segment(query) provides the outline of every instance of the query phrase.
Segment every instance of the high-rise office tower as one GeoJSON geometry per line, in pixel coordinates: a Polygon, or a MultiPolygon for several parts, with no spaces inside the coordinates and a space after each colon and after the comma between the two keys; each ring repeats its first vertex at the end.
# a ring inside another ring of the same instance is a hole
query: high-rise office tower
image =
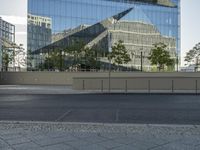
{"type": "Polygon", "coordinates": [[[60,48],[66,46],[75,39],[79,39],[85,41],[86,45],[91,46],[98,45],[99,49],[103,49],[103,51],[108,51],[108,31],[111,35],[110,41],[112,45],[119,40],[123,40],[125,45],[129,52],[133,60],[128,65],[136,68],[140,66],[139,55],[141,51],[144,52],[144,65],[148,68],[150,64],[147,59],[147,56],[152,47],[152,45],[159,42],[163,42],[167,45],[172,57],[180,56],[180,0],[28,0],[28,13],[34,16],[39,16],[50,19],[52,23],[49,27],[51,27],[52,36],[48,33],[43,40],[43,44],[39,47],[37,43],[39,41],[40,33],[33,35],[29,32],[35,29],[28,24],[28,47],[36,54],[47,51],[60,46],[60,48]],[[49,38],[53,38],[50,45],[49,38]],[[110,20],[114,21],[109,24],[110,20]],[[31,46],[29,46],[31,42],[31,46]]]}
{"type": "Polygon", "coordinates": [[[14,43],[15,41],[15,26],[12,24],[4,20],[0,17],[0,68],[2,69],[4,64],[3,63],[2,56],[3,58],[3,51],[10,51],[8,50],[13,49],[11,45],[11,43],[14,43]]]}

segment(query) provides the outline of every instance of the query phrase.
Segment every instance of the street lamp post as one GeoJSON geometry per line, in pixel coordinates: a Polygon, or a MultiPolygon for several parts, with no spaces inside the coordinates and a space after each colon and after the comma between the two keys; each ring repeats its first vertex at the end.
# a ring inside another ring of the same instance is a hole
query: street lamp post
{"type": "Polygon", "coordinates": [[[40,57],[39,55],[40,62],[39,69],[41,72],[43,67],[42,60],[42,56],[43,56],[42,52],[40,52],[40,57]]]}
{"type": "MultiPolygon", "coordinates": [[[[24,52],[23,55],[25,55],[26,55],[25,57],[26,57],[28,56],[24,53],[26,52],[25,51],[23,47],[23,44],[19,44],[19,48],[21,52],[22,50],[24,52]]],[[[21,56],[17,56],[17,57],[18,71],[20,71],[21,70],[19,58],[21,56]]],[[[26,58],[25,59],[26,61],[26,58]]]]}
{"type": "Polygon", "coordinates": [[[111,90],[111,59],[109,54],[109,94],[111,90]]]}
{"type": "Polygon", "coordinates": [[[141,72],[143,72],[143,52],[141,50],[141,72]]]}
{"type": "Polygon", "coordinates": [[[110,94],[111,88],[111,58],[110,54],[112,50],[111,43],[111,34],[108,30],[108,42],[109,54],[109,58],[108,56],[109,62],[109,79],[108,79],[109,81],[108,86],[109,86],[108,89],[110,94]]]}
{"type": "Polygon", "coordinates": [[[1,57],[1,81],[3,78],[3,47],[1,43],[1,40],[0,43],[1,55],[2,59],[1,57]]]}
{"type": "Polygon", "coordinates": [[[195,72],[198,72],[199,60],[200,53],[196,58],[196,67],[195,72]]]}
{"type": "Polygon", "coordinates": [[[179,56],[177,52],[176,55],[176,71],[179,72],[179,56]]]}
{"type": "MultiPolygon", "coordinates": [[[[109,55],[109,94],[111,90],[111,57],[110,53],[112,52],[112,37],[110,36],[112,36],[108,29],[107,28],[108,34],[108,41],[109,55]]],[[[115,31],[115,26],[117,22],[118,21],[114,19],[112,23],[114,25],[114,29],[115,31]]]]}
{"type": "Polygon", "coordinates": [[[59,57],[60,63],[59,66],[60,64],[59,68],[60,72],[62,71],[62,50],[59,50],[59,57]]]}

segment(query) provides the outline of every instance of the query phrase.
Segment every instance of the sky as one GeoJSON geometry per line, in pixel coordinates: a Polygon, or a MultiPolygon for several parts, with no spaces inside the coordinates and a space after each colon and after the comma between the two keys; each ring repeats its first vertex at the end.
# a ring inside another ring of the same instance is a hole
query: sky
{"type": "MultiPolygon", "coordinates": [[[[184,65],[183,58],[185,55],[186,51],[190,50],[191,49],[199,42],[200,42],[200,21],[199,17],[200,13],[200,0],[181,0],[181,41],[182,61],[182,66],[184,65]]],[[[26,35],[27,23],[26,17],[27,13],[27,0],[0,0],[0,16],[5,20],[15,25],[16,27],[16,43],[20,44],[22,43],[26,49],[27,41],[26,35]]]]}
{"type": "Polygon", "coordinates": [[[15,33],[16,40],[17,45],[22,44],[25,46],[23,46],[26,50],[27,44],[27,9],[27,0],[0,0],[0,15],[4,21],[5,19],[6,21],[15,25],[16,35],[15,33]]]}
{"type": "MultiPolygon", "coordinates": [[[[200,15],[200,0],[181,0],[181,37],[181,45],[182,57],[186,55],[185,54],[188,50],[192,49],[195,45],[196,44],[200,42],[200,15]]],[[[183,62],[182,65],[184,65],[183,62]]]]}

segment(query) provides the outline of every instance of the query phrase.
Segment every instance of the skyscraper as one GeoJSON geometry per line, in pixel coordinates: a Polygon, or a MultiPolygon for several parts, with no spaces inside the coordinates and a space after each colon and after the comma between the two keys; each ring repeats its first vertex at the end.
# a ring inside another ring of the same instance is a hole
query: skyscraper
{"type": "MultiPolygon", "coordinates": [[[[142,51],[148,53],[149,49],[157,42],[163,42],[167,44],[170,50],[173,54],[177,53],[180,58],[180,0],[111,0],[45,0],[28,0],[28,13],[32,15],[41,16],[45,18],[50,18],[52,21],[52,44],[48,44],[47,41],[45,46],[54,45],[55,39],[55,35],[60,38],[61,41],[68,36],[71,37],[75,34],[77,38],[78,32],[82,32],[79,27],[84,27],[81,29],[90,28],[94,25],[114,16],[131,8],[134,8],[122,15],[118,21],[110,26],[105,27],[112,32],[110,33],[113,35],[112,44],[118,40],[123,39],[125,44],[131,55],[135,54],[134,58],[142,51]]],[[[88,38],[87,45],[92,43],[98,44],[97,41],[101,43],[106,36],[102,33],[100,38],[91,40],[95,37],[88,37],[93,34],[84,34],[88,38]]],[[[31,36],[28,30],[28,43],[35,43],[38,39],[31,36]]],[[[139,61],[134,59],[130,65],[137,66],[139,61]]],[[[100,26],[96,26],[93,32],[100,30],[100,26]]],[[[31,49],[33,51],[39,50],[33,45],[31,49]]],[[[105,52],[109,47],[104,43],[105,52]]],[[[83,38],[83,35],[80,34],[79,38],[83,38]]],[[[47,39],[51,37],[48,33],[47,39]]],[[[29,25],[28,29],[31,30],[29,25]]]]}
{"type": "Polygon", "coordinates": [[[4,65],[5,65],[3,61],[3,51],[10,51],[8,50],[13,49],[11,44],[15,42],[15,26],[12,24],[4,20],[0,17],[0,67],[2,70],[3,66],[4,65]]]}
{"type": "Polygon", "coordinates": [[[52,22],[51,18],[47,17],[40,16],[29,14],[28,15],[28,46],[28,50],[33,50],[38,49],[47,45],[51,43],[51,37],[52,33],[51,32],[52,22]]]}

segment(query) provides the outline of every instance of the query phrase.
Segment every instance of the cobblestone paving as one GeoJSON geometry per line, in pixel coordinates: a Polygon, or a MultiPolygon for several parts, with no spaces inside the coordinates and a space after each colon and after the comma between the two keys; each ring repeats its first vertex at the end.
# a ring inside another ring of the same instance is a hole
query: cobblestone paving
{"type": "Polygon", "coordinates": [[[200,126],[195,126],[189,125],[185,126],[167,125],[139,125],[111,124],[92,124],[70,123],[62,123],[28,122],[0,122],[0,150],[200,150],[200,126]]]}

